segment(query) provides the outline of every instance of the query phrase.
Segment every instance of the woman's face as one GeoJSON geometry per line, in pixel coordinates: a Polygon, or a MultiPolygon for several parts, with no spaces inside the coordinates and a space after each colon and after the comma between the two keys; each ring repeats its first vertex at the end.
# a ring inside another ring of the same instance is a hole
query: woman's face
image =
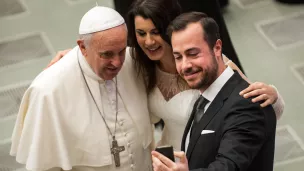
{"type": "Polygon", "coordinates": [[[135,19],[135,26],[136,38],[139,45],[145,53],[150,59],[155,61],[157,60],[161,60],[163,57],[168,56],[172,56],[172,49],[170,45],[165,41],[161,37],[159,32],[153,23],[151,19],[144,19],[144,18],[140,16],[136,16],[135,19]]]}

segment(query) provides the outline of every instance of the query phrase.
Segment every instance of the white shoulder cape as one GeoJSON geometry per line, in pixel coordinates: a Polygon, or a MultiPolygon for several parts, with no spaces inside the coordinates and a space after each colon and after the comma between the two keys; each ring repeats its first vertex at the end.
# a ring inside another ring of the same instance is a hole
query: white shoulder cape
{"type": "MultiPolygon", "coordinates": [[[[22,100],[12,138],[12,145],[10,154],[16,156],[17,162],[25,164],[27,170],[46,170],[55,167],[59,167],[65,170],[71,170],[73,166],[85,166],[100,167],[106,165],[112,164],[112,160],[110,150],[110,145],[105,125],[100,116],[96,115],[94,103],[89,100],[89,94],[85,87],[81,76],[80,69],[77,63],[77,54],[78,47],[76,47],[58,62],[38,75],[26,92],[22,100]]],[[[94,80],[89,81],[94,86],[94,80]]],[[[98,86],[96,82],[96,91],[98,86]]]]}

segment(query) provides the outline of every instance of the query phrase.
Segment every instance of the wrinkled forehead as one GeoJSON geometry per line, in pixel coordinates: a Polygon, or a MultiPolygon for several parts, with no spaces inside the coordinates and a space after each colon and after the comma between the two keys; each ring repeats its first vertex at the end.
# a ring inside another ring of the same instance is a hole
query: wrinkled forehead
{"type": "Polygon", "coordinates": [[[124,25],[123,27],[115,29],[111,29],[99,32],[94,33],[92,37],[92,42],[96,48],[97,47],[99,48],[97,49],[111,50],[118,51],[122,49],[126,48],[127,44],[127,30],[124,25]]]}

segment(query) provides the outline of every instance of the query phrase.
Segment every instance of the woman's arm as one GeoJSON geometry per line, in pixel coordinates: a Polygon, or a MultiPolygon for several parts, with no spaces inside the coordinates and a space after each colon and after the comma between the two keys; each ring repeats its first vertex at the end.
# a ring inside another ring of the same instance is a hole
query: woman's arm
{"type": "Polygon", "coordinates": [[[234,70],[238,71],[238,72],[242,78],[248,82],[250,84],[251,82],[249,80],[238,67],[238,66],[234,63],[228,58],[224,55],[223,56],[223,60],[225,64],[226,65],[230,67],[234,70]]]}

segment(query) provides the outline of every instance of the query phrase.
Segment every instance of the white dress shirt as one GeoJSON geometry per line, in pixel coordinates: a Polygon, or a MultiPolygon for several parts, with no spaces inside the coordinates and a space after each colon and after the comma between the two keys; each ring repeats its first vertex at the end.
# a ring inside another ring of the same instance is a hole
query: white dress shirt
{"type": "MultiPolygon", "coordinates": [[[[206,99],[209,101],[206,105],[204,109],[204,113],[208,108],[219,92],[225,84],[231,77],[234,73],[234,72],[228,65],[227,67],[224,71],[204,92],[201,92],[201,95],[206,99]]],[[[190,133],[192,128],[192,124],[190,128],[186,138],[185,145],[185,152],[187,152],[187,149],[189,144],[190,138],[190,133]]]]}

